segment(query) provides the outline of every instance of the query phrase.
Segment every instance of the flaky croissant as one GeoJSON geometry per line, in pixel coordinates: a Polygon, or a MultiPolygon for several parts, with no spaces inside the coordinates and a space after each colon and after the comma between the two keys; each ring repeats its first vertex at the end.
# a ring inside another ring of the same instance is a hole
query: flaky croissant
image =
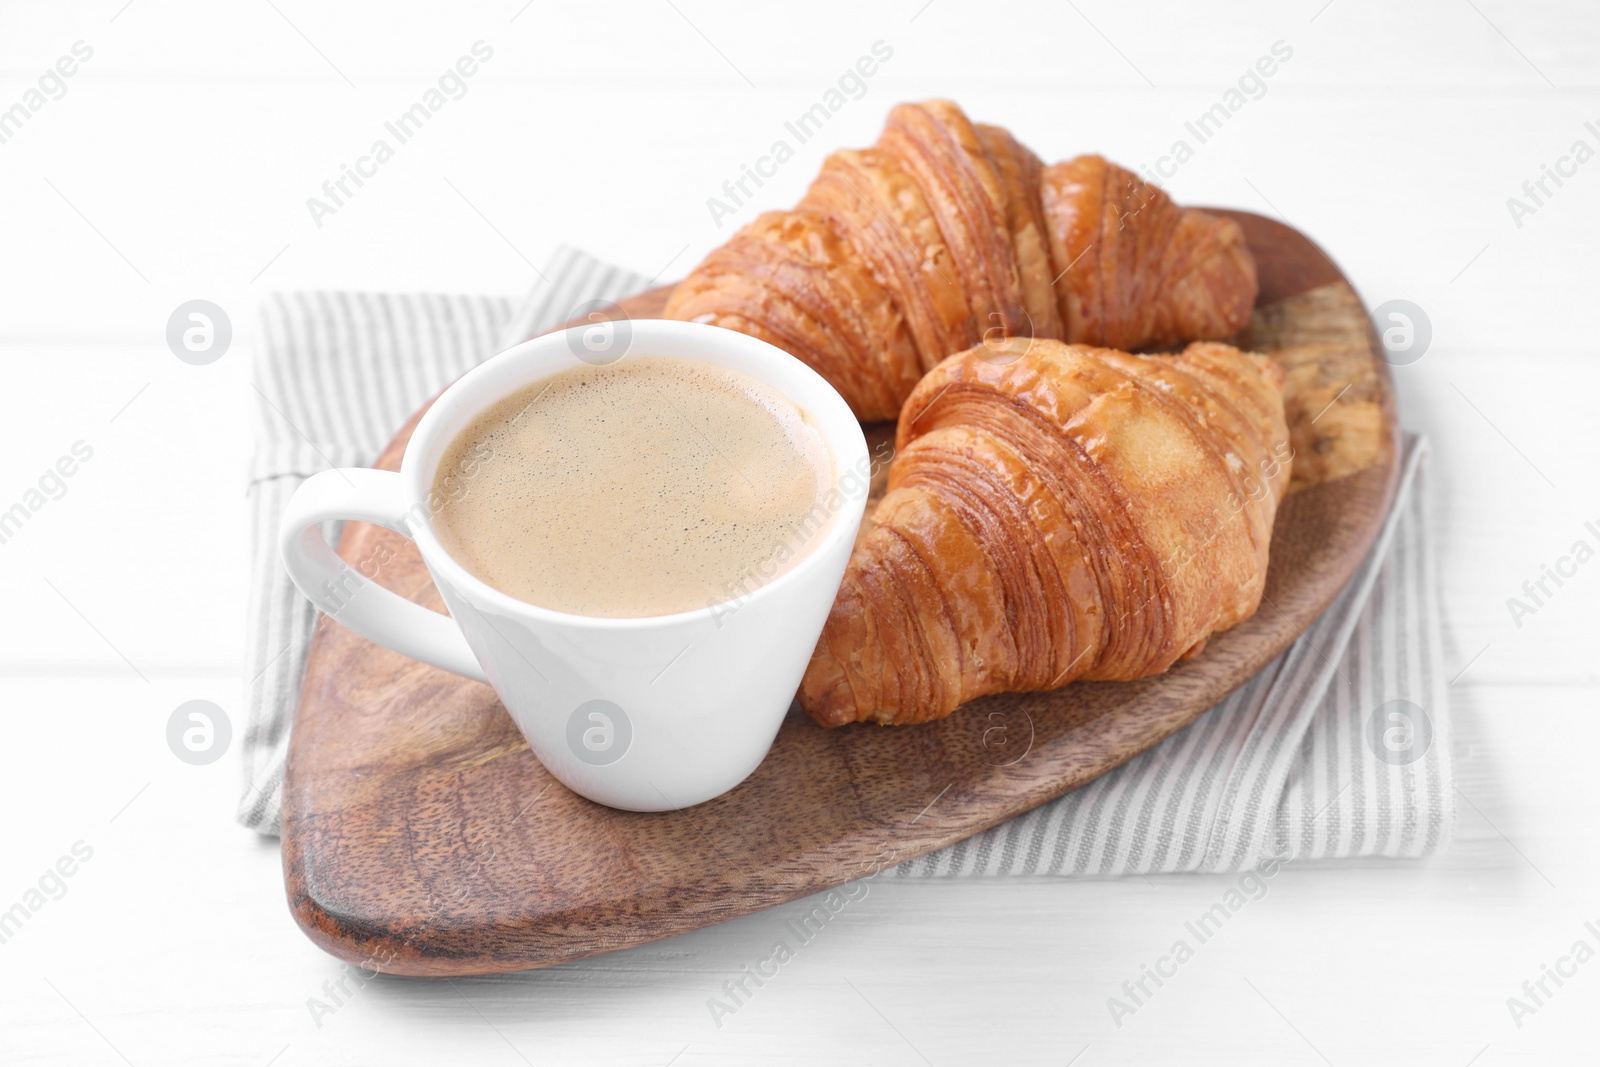
{"type": "Polygon", "coordinates": [[[764,213],[709,255],[671,294],[666,317],[713,323],[762,338],[801,358],[831,382],[863,421],[893,419],[920,378],[944,357],[991,338],[1023,336],[1136,348],[1229,336],[1248,324],[1257,289],[1254,263],[1236,222],[1177,206],[1159,189],[1094,155],[1047,167],[1002,128],[972,124],[954,103],[935,100],[894,107],[876,146],[834,152],[796,209],[764,213]]]}
{"type": "Polygon", "coordinates": [[[873,526],[858,545],[800,689],[801,705],[823,726],[870,720],[886,724],[917,723],[945,716],[965,701],[993,692],[1047,690],[1077,679],[1129,680],[1162,671],[1219,632],[1254,614],[1263,592],[1274,515],[1291,473],[1280,369],[1268,358],[1219,343],[1195,343],[1177,356],[1144,356],[1047,340],[1012,339],[974,348],[942,362],[914,389],[901,416],[887,494],[872,513],[873,526]]]}
{"type": "Polygon", "coordinates": [[[1176,206],[1162,191],[1099,156],[1088,155],[1044,169],[1041,191],[1053,262],[1063,264],[1056,286],[1069,341],[1126,350],[1231,336],[1249,324],[1257,290],[1256,266],[1238,225],[1231,220],[1176,206]]]}

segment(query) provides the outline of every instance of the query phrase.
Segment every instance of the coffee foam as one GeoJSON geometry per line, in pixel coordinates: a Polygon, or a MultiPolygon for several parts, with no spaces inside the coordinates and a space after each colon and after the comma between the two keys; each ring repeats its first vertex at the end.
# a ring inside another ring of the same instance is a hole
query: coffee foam
{"type": "Polygon", "coordinates": [[[746,374],[700,361],[667,357],[629,357],[613,365],[576,367],[510,394],[475,417],[447,447],[433,484],[442,504],[435,526],[448,552],[479,578],[519,600],[571,614],[607,617],[655,616],[702,608],[743,594],[784,572],[819,542],[832,514],[823,504],[835,471],[828,445],[804,412],[776,390],[746,374]]]}

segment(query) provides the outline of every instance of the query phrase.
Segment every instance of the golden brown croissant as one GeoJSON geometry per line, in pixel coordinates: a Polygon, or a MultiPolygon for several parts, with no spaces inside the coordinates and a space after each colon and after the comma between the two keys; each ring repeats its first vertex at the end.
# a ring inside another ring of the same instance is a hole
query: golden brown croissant
{"type": "Polygon", "coordinates": [[[1257,290],[1256,267],[1237,224],[1231,220],[1176,206],[1164,192],[1100,157],[1090,154],[1044,169],[1041,200],[1050,238],[1052,260],[1061,265],[1055,285],[1070,341],[1122,349],[1160,347],[1191,340],[1227,337],[1248,325],[1257,290]]]}
{"type": "Polygon", "coordinates": [[[833,384],[863,421],[893,419],[920,377],[946,356],[989,338],[1040,337],[1135,348],[1232,335],[1248,323],[1256,292],[1255,268],[1237,223],[1174,205],[1163,192],[1092,155],[1049,167],[999,127],[972,124],[954,103],[936,100],[893,108],[876,146],[832,153],[796,210],[764,213],[710,255],[674,290],[665,316],[707,322],[759,336],[803,359],[833,384]]]}
{"type": "Polygon", "coordinates": [[[1221,344],[1196,342],[1177,356],[1143,356],[1046,340],[1011,339],[968,350],[943,362],[914,389],[902,412],[887,494],[872,513],[872,527],[856,549],[799,693],[803,708],[826,727],[867,720],[899,725],[944,717],[964,702],[987,693],[1052,689],[1077,678],[1127,680],[1162,671],[1208,638],[1255,613],[1263,591],[1274,514],[1291,473],[1279,369],[1269,358],[1221,344]]]}

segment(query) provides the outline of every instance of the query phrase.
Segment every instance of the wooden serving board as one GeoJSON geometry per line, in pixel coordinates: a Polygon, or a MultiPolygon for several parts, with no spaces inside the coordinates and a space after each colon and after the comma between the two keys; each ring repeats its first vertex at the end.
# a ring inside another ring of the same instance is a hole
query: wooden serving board
{"type": "MultiPolygon", "coordinates": [[[[1242,224],[1260,269],[1261,291],[1255,321],[1240,342],[1276,354],[1290,369],[1289,405],[1296,458],[1296,489],[1278,511],[1264,603],[1255,617],[1210,641],[1203,654],[1160,675],[1131,683],[1075,683],[1051,693],[985,697],[940,722],[914,727],[821,729],[793,707],[767,759],[747,781],[719,798],[681,812],[648,814],[613,811],[570,793],[541,767],[489,688],[391,653],[322,618],[310,651],[283,790],[282,853],[290,908],[304,931],[330,953],[370,969],[408,975],[461,975],[538,967],[656,940],[820,891],[960,840],[1083,785],[1187,725],[1279,654],[1324,609],[1360,564],[1388,509],[1394,489],[1397,424],[1387,370],[1366,312],[1334,264],[1299,232],[1260,216],[1226,211],[1242,224]]],[[[379,579],[398,593],[443,610],[411,543],[379,527],[350,522],[339,550],[347,560],[387,559],[379,579]]],[[[659,315],[668,291],[660,288],[622,303],[634,318],[659,315]]],[[[396,470],[415,417],[397,435],[375,465],[396,470]]]]}

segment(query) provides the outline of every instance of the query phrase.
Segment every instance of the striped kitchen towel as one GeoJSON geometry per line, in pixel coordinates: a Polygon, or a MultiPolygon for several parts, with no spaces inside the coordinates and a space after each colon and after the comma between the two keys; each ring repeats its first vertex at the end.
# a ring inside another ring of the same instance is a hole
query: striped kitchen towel
{"type": "MultiPolygon", "coordinates": [[[[1454,815],[1449,726],[1424,481],[1426,441],[1407,439],[1398,501],[1369,557],[1337,601],[1279,659],[1184,731],[1083,788],[964,842],[894,868],[890,877],[924,877],[1023,874],[1094,875],[1243,869],[1269,856],[1319,858],[1365,855],[1420,856],[1443,846],[1454,815]]],[[[645,278],[563,248],[528,299],[315,293],[276,296],[262,308],[255,376],[258,445],[248,478],[252,541],[241,823],[266,834],[276,834],[287,742],[316,611],[292,586],[276,555],[276,528],[285,503],[301,480],[328,466],[371,464],[395,431],[425,400],[481,360],[527,337],[570,320],[594,300],[618,299],[649,284],[645,278]]]]}

